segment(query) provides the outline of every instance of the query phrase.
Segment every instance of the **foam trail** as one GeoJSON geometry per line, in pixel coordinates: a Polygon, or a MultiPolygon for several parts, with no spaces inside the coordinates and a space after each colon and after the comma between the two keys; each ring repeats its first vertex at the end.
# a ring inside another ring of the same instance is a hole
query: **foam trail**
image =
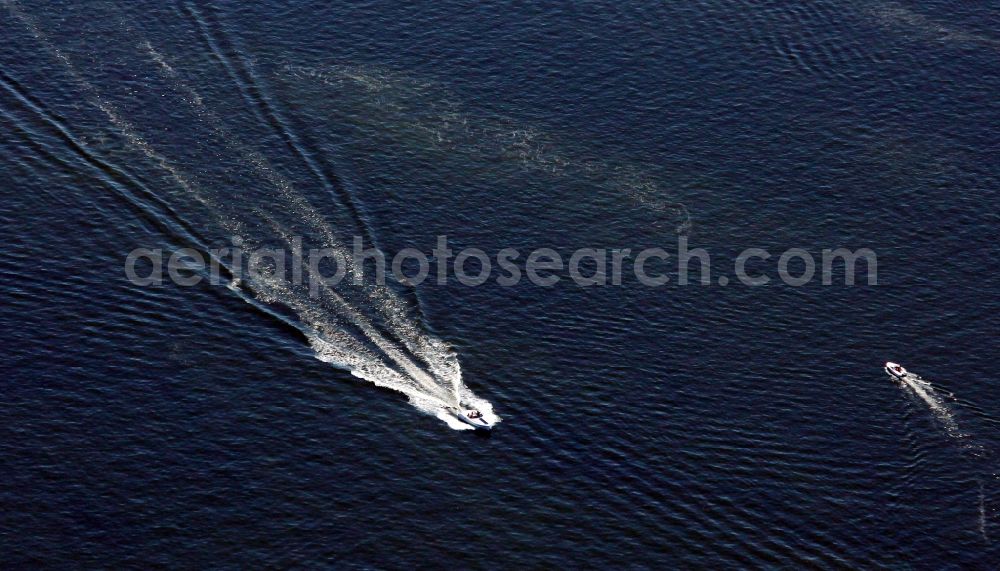
{"type": "MultiPolygon", "coordinates": [[[[492,413],[492,409],[463,386],[457,360],[444,343],[420,332],[420,328],[406,319],[405,306],[388,288],[369,285],[363,288],[372,310],[382,312],[391,331],[412,353],[408,356],[364,314],[335,291],[325,285],[321,301],[294,289],[282,278],[263,275],[244,280],[253,288],[255,298],[265,302],[278,302],[293,310],[302,322],[296,324],[307,336],[320,359],[348,368],[355,376],[406,394],[417,407],[440,417],[453,398],[462,395],[492,413]],[[422,369],[412,356],[417,356],[429,363],[433,376],[422,369]],[[352,330],[361,332],[360,337],[349,334],[352,330]]],[[[261,221],[272,224],[280,239],[291,245],[291,233],[283,230],[267,213],[255,208],[249,215],[226,208],[224,200],[219,200],[152,146],[124,116],[119,109],[103,97],[97,88],[80,74],[70,58],[51,42],[32,17],[24,12],[14,0],[0,0],[11,14],[64,65],[70,77],[86,95],[86,100],[102,112],[130,146],[166,172],[185,193],[209,209],[220,226],[232,235],[253,235],[246,223],[258,227],[261,221]]],[[[228,146],[237,151],[244,163],[275,188],[286,201],[283,206],[313,227],[327,245],[343,249],[321,215],[278,174],[261,154],[242,144],[225,126],[215,113],[204,106],[204,99],[178,79],[176,70],[148,43],[140,45],[166,76],[174,78],[186,101],[200,111],[199,115],[228,146]]],[[[249,303],[257,305],[257,300],[247,297],[235,278],[231,286],[249,303]]],[[[262,247],[261,241],[248,239],[246,245],[262,247]]],[[[348,263],[347,271],[356,272],[348,263]]]]}
{"type": "Polygon", "coordinates": [[[908,374],[901,379],[904,385],[928,405],[934,415],[943,425],[947,433],[951,436],[957,438],[966,436],[960,432],[950,408],[936,393],[932,385],[914,374],[908,374]]]}
{"type": "MultiPolygon", "coordinates": [[[[931,383],[912,373],[908,373],[901,380],[903,385],[927,404],[936,418],[940,421],[949,437],[962,441],[961,449],[971,452],[970,460],[977,459],[982,460],[984,456],[984,448],[980,445],[969,441],[969,435],[961,431],[954,417],[954,413],[945,401],[940,397],[938,392],[931,383]]],[[[978,482],[979,492],[978,519],[977,524],[980,534],[987,545],[991,544],[987,529],[988,524],[985,492],[982,478],[978,482]]]]}
{"type": "MultiPolygon", "coordinates": [[[[277,135],[284,140],[290,151],[302,161],[327,191],[338,197],[360,226],[367,240],[377,247],[375,231],[367,222],[355,198],[331,170],[323,165],[324,161],[314,158],[287,120],[283,118],[276,105],[267,98],[265,87],[256,71],[254,58],[244,56],[247,50],[241,47],[239,38],[227,37],[223,26],[216,20],[214,25],[209,25],[210,8],[204,15],[193,2],[186,2],[184,6],[210,50],[235,84],[248,107],[262,124],[270,125],[277,135]],[[222,46],[228,44],[228,49],[222,46]]],[[[328,155],[327,162],[334,162],[328,155]]]]}
{"type": "Polygon", "coordinates": [[[334,89],[338,97],[356,96],[368,108],[357,117],[386,112],[398,127],[420,142],[421,148],[436,148],[447,151],[459,149],[463,152],[474,152],[492,163],[510,161],[517,163],[524,169],[542,174],[585,180],[608,191],[616,192],[633,204],[662,216],[664,224],[673,223],[677,234],[688,234],[692,227],[692,218],[684,204],[665,198],[659,184],[643,170],[598,159],[578,158],[563,145],[531,125],[525,125],[506,117],[481,117],[468,112],[442,92],[441,86],[381,67],[366,65],[333,65],[320,68],[286,63],[281,69],[288,77],[315,82],[334,89]]]}
{"type": "MultiPolygon", "coordinates": [[[[455,398],[453,404],[460,401],[462,390],[461,375],[457,360],[449,352],[444,343],[418,331],[418,327],[402,318],[406,310],[401,301],[386,288],[374,286],[363,289],[370,301],[370,306],[378,310],[390,325],[392,331],[403,343],[409,352],[422,358],[430,368],[430,375],[423,371],[414,360],[394,347],[392,342],[379,332],[372,323],[340,295],[320,281],[325,296],[329,299],[382,350],[384,354],[400,366],[431,393],[442,393],[440,382],[451,385],[448,396],[455,398]]],[[[185,101],[197,109],[198,113],[225,144],[238,153],[253,171],[270,183],[289,200],[301,219],[311,222],[314,229],[323,235],[324,244],[341,252],[347,264],[346,274],[353,278],[360,270],[352,266],[347,247],[334,236],[329,227],[315,216],[315,210],[306,199],[296,192],[292,184],[272,167],[263,155],[243,144],[211,109],[205,106],[203,97],[181,78],[175,68],[168,63],[167,57],[156,50],[148,40],[141,40],[138,45],[157,64],[162,75],[170,80],[185,101]]],[[[292,233],[282,228],[272,219],[267,219],[289,245],[292,233]]],[[[330,355],[329,362],[344,362],[344,355],[330,355]]],[[[332,352],[329,344],[318,344],[318,351],[332,352]]],[[[432,399],[440,403],[446,403],[447,399],[439,396],[432,399]]],[[[367,380],[372,380],[372,375],[366,375],[367,380]]]]}
{"type": "Polygon", "coordinates": [[[983,45],[995,48],[1000,47],[1000,41],[955,28],[937,21],[929,17],[914,11],[896,2],[885,2],[875,4],[866,9],[867,14],[878,23],[885,27],[911,33],[925,40],[936,40],[983,45]]]}
{"type": "Polygon", "coordinates": [[[985,497],[984,488],[981,480],[979,483],[979,492],[980,496],[979,515],[980,515],[979,522],[980,531],[984,541],[989,545],[991,543],[987,533],[987,524],[985,504],[985,497]]]}
{"type": "MultiPolygon", "coordinates": [[[[316,218],[314,209],[304,197],[294,191],[293,185],[273,168],[262,154],[246,146],[227,128],[219,116],[204,104],[204,98],[185,81],[179,75],[175,68],[169,64],[166,57],[155,49],[148,40],[141,40],[138,45],[158,66],[160,71],[181,94],[183,99],[196,108],[199,115],[222,140],[242,157],[254,171],[274,186],[291,201],[302,219],[312,222],[314,229],[321,233],[327,246],[346,254],[348,248],[334,236],[327,225],[316,218]]],[[[457,398],[461,381],[460,372],[456,360],[442,353],[443,343],[428,339],[429,336],[419,334],[413,324],[403,321],[400,316],[406,312],[401,301],[387,289],[375,286],[364,290],[372,301],[371,307],[378,309],[402,340],[411,353],[425,358],[434,376],[452,384],[457,398]]],[[[415,364],[411,362],[404,365],[410,373],[427,382],[427,375],[415,368],[415,364]]],[[[349,277],[353,277],[359,270],[350,265],[352,257],[344,255],[349,265],[346,269],[349,277]]],[[[409,359],[394,352],[392,357],[400,362],[409,359]]]]}
{"type": "Polygon", "coordinates": [[[108,119],[121,133],[130,144],[170,174],[177,184],[205,206],[218,208],[220,206],[213,203],[192,183],[190,179],[169,163],[166,158],[155,151],[138,133],[134,126],[122,118],[116,107],[103,99],[97,89],[80,75],[70,58],[66,55],[48,39],[47,35],[42,32],[33,18],[24,12],[14,0],[0,0],[6,9],[24,25],[26,29],[62,63],[72,79],[82,88],[87,95],[88,102],[103,112],[108,119]]]}
{"type": "Polygon", "coordinates": [[[41,31],[34,19],[23,11],[15,0],[0,0],[4,7],[25,26],[27,30],[61,62],[69,75],[87,95],[87,101],[102,112],[113,126],[116,127],[129,145],[140,152],[170,175],[173,180],[190,196],[216,213],[217,221],[231,233],[238,235],[243,231],[244,227],[241,223],[224,214],[225,210],[223,206],[207,196],[191,178],[169,162],[167,158],[158,152],[143,138],[132,124],[123,118],[119,110],[112,104],[104,100],[99,91],[79,73],[72,60],[50,41],[45,33],[41,31]]]}
{"type": "MultiPolygon", "coordinates": [[[[952,409],[945,401],[941,394],[931,383],[912,373],[909,373],[900,381],[923,401],[927,404],[931,411],[942,425],[946,433],[952,438],[961,441],[963,449],[969,451],[975,456],[982,457],[984,450],[982,446],[970,440],[970,436],[959,428],[952,409]]],[[[953,397],[952,393],[944,393],[953,397]]]]}

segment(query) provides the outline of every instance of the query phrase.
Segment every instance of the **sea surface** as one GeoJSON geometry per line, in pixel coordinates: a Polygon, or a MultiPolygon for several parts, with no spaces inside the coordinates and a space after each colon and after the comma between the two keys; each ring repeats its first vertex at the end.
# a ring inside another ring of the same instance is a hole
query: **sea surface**
{"type": "Polygon", "coordinates": [[[1000,567],[1000,281],[997,277],[1000,170],[1000,4],[938,1],[440,2],[39,2],[0,0],[0,372],[0,565],[4,568],[650,568],[995,569],[1000,567]],[[348,252],[355,237],[389,255],[408,247],[429,252],[443,235],[455,251],[552,248],[566,257],[579,248],[675,251],[682,240],[711,254],[711,284],[690,283],[648,287],[627,273],[620,285],[582,287],[565,277],[554,286],[445,283],[375,283],[370,274],[310,293],[271,274],[248,280],[222,265],[220,284],[141,286],[126,277],[126,257],[134,250],[306,247],[348,252]],[[812,254],[840,247],[877,253],[877,285],[870,285],[859,262],[856,283],[785,285],[776,261],[790,247],[812,254]],[[463,428],[445,409],[457,399],[477,406],[498,424],[488,436],[463,428]],[[753,288],[735,279],[733,260],[751,246],[773,254],[751,266],[772,281],[753,288]],[[925,379],[893,383],[881,369],[886,360],[898,361],[925,379]]]}

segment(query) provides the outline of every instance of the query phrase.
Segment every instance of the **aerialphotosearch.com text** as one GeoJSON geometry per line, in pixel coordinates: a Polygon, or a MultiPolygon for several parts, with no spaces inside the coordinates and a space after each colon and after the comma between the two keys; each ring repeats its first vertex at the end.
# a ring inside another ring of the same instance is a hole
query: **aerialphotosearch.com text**
{"type": "Polygon", "coordinates": [[[290,287],[307,287],[311,296],[318,296],[323,287],[371,284],[384,285],[389,274],[400,283],[418,285],[429,281],[446,286],[452,279],[471,288],[491,281],[506,288],[527,282],[538,287],[553,287],[568,282],[580,287],[620,286],[632,279],[647,287],[660,287],[670,284],[728,285],[734,282],[753,287],[778,283],[799,288],[819,278],[821,285],[856,285],[859,270],[864,267],[866,285],[877,285],[877,256],[871,249],[838,247],[813,253],[803,248],[789,248],[776,255],[763,248],[750,247],[742,251],[731,264],[722,264],[703,248],[689,246],[687,236],[680,237],[673,253],[661,248],[580,248],[567,253],[543,246],[525,253],[515,248],[503,248],[491,255],[479,248],[467,247],[455,252],[449,245],[447,236],[439,236],[430,254],[415,248],[403,248],[391,256],[365,245],[361,237],[354,236],[351,247],[302,249],[302,238],[292,238],[289,248],[250,248],[247,240],[234,236],[229,247],[204,250],[186,248],[165,252],[161,249],[136,248],[125,259],[125,273],[130,282],[139,286],[159,286],[168,281],[181,286],[194,286],[207,279],[213,285],[228,284],[234,279],[251,282],[282,280],[290,287]],[[713,278],[713,271],[720,267],[732,270],[713,278]]]}

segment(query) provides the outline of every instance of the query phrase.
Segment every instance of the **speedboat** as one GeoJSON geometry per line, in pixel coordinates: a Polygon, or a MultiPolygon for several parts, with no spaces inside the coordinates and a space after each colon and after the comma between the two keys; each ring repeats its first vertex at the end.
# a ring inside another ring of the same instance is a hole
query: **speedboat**
{"type": "Polygon", "coordinates": [[[467,409],[459,407],[449,409],[457,418],[478,430],[489,430],[493,428],[493,423],[486,419],[481,412],[476,409],[467,409]]]}
{"type": "Polygon", "coordinates": [[[896,363],[892,362],[886,362],[884,368],[885,372],[890,375],[898,379],[902,379],[906,377],[909,373],[900,365],[896,363]]]}

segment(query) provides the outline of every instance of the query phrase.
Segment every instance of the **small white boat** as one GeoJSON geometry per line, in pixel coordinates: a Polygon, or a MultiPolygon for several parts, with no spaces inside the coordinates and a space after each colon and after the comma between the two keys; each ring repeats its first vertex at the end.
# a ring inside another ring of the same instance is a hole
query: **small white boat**
{"type": "Polygon", "coordinates": [[[486,419],[481,412],[475,409],[451,408],[450,410],[457,418],[479,430],[491,430],[493,426],[493,423],[486,419]]]}
{"type": "Polygon", "coordinates": [[[898,379],[903,379],[909,375],[905,368],[898,364],[893,362],[886,362],[884,368],[885,372],[890,375],[898,379]]]}

